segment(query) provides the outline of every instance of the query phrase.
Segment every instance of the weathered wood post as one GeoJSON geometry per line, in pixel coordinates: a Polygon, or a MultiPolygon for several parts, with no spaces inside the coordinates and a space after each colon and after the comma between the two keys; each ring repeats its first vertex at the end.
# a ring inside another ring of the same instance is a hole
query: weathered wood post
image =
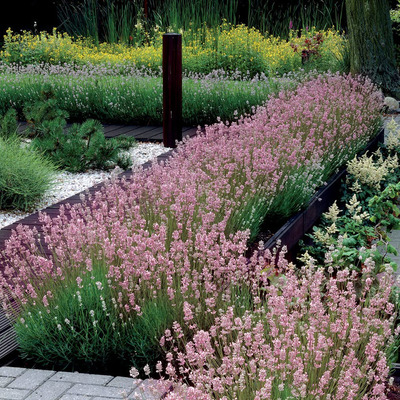
{"type": "Polygon", "coordinates": [[[182,141],[182,35],[174,33],[167,33],[163,35],[163,142],[165,147],[176,147],[175,140],[182,141]]]}

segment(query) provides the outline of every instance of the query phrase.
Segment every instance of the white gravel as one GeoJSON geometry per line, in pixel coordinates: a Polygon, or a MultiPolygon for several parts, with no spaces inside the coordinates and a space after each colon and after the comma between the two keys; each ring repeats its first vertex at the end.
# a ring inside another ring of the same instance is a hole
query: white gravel
{"type": "MultiPolygon", "coordinates": [[[[52,189],[47,192],[44,197],[32,212],[27,213],[19,211],[6,211],[0,210],[0,229],[17,221],[24,218],[32,213],[45,208],[51,205],[63,200],[92,186],[105,180],[112,175],[113,172],[96,171],[92,170],[85,173],[80,173],[60,172],[56,175],[52,189]]],[[[139,143],[128,151],[132,159],[133,166],[137,166],[155,158],[165,152],[171,150],[162,145],[153,143],[139,143]]]]}

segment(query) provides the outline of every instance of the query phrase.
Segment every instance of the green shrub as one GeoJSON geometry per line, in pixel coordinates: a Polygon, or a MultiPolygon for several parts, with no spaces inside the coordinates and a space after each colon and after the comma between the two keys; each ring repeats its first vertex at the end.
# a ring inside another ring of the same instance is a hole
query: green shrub
{"type": "Polygon", "coordinates": [[[33,147],[39,150],[55,164],[60,168],[72,172],[81,172],[91,169],[106,169],[117,165],[123,169],[127,169],[131,164],[130,159],[126,156],[120,154],[120,150],[128,148],[134,144],[136,139],[126,137],[119,139],[105,139],[103,128],[99,121],[92,120],[88,120],[81,124],[74,124],[65,134],[57,119],[51,121],[47,121],[47,127],[55,129],[49,129],[46,134],[35,138],[32,143],[33,147]]]}
{"type": "Polygon", "coordinates": [[[19,141],[15,138],[11,138],[5,139],[0,137],[0,209],[17,209],[26,211],[32,208],[50,187],[54,169],[53,165],[42,157],[39,153],[27,148],[22,148],[19,141]]]}
{"type": "Polygon", "coordinates": [[[109,140],[105,139],[102,124],[94,120],[88,120],[81,124],[74,124],[67,132],[67,123],[68,113],[60,108],[51,87],[44,85],[41,91],[40,100],[25,106],[24,113],[28,123],[28,127],[26,131],[27,136],[33,137],[32,147],[38,150],[60,168],[73,172],[83,172],[89,169],[107,169],[117,165],[123,169],[127,169],[131,164],[129,157],[120,154],[120,150],[127,149],[135,143],[135,138],[126,137],[109,140]]]}
{"type": "Polygon", "coordinates": [[[6,113],[3,117],[1,121],[1,123],[0,136],[4,138],[8,138],[16,135],[17,133],[18,126],[17,121],[17,112],[15,109],[11,108],[6,113]]]}
{"type": "Polygon", "coordinates": [[[66,126],[66,120],[69,116],[67,112],[59,108],[57,101],[54,96],[54,92],[52,88],[45,84],[41,91],[39,100],[24,106],[24,114],[28,124],[28,126],[25,132],[29,137],[36,137],[38,136],[43,137],[50,133],[58,132],[60,134],[66,126]]]}

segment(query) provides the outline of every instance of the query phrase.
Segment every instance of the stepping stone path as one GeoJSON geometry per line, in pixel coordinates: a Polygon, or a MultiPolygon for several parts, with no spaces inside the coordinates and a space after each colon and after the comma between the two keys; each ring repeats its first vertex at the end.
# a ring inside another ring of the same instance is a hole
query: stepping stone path
{"type": "Polygon", "coordinates": [[[157,380],[141,380],[124,377],[116,377],[105,375],[86,374],[75,372],[58,372],[49,370],[31,369],[4,366],[0,368],[0,399],[11,400],[128,400],[157,400],[162,398],[165,392],[157,380]]]}

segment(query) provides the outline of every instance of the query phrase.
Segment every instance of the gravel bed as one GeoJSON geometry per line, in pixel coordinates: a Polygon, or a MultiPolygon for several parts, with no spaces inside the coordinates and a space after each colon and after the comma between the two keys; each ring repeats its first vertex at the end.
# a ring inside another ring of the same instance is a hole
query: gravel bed
{"type": "MultiPolygon", "coordinates": [[[[97,171],[93,170],[83,173],[58,172],[55,177],[52,189],[47,192],[42,200],[37,205],[35,209],[28,213],[19,211],[4,211],[0,210],[0,229],[17,221],[24,218],[32,213],[47,207],[95,185],[109,178],[116,171],[97,171]]],[[[137,143],[137,145],[131,148],[128,152],[132,158],[133,166],[137,166],[155,158],[165,152],[171,150],[162,145],[153,143],[137,143]]]]}

